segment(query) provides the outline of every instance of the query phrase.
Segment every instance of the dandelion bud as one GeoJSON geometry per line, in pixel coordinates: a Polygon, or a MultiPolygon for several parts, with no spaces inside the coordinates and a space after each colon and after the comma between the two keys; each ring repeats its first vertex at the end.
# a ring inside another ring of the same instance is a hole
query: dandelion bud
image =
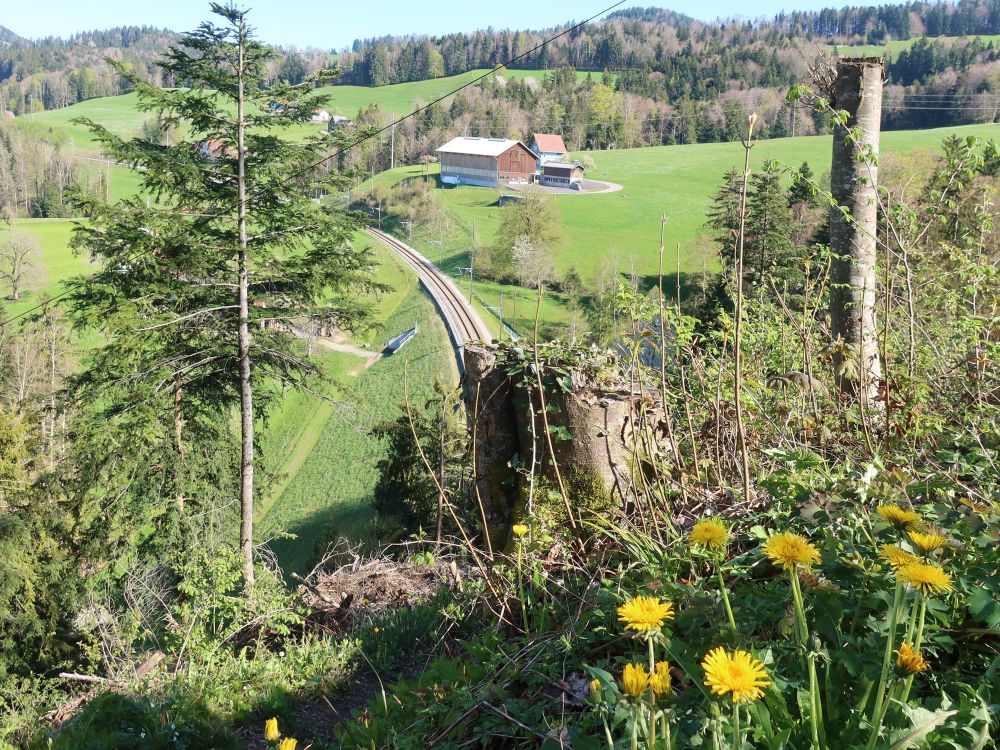
{"type": "Polygon", "coordinates": [[[278,728],[278,721],[276,717],[268,719],[265,723],[264,736],[266,741],[272,743],[277,742],[280,736],[280,732],[278,728]]]}
{"type": "Polygon", "coordinates": [[[590,697],[595,701],[600,701],[602,696],[602,685],[599,679],[592,679],[589,684],[590,697]]]}
{"type": "Polygon", "coordinates": [[[296,750],[297,744],[297,740],[292,738],[286,738],[279,744],[279,750],[296,750]]]}

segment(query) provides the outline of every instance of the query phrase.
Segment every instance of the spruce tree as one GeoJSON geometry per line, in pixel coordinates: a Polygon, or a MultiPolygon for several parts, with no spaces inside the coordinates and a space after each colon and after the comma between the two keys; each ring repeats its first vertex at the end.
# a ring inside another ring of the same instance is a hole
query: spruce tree
{"type": "Polygon", "coordinates": [[[244,11],[213,3],[219,26],[209,21],[183,37],[160,64],[167,76],[185,87],[159,90],[118,68],[137,90],[139,106],[185,135],[175,146],[118,137],[100,124],[85,121],[110,157],[133,168],[141,180],[141,195],[113,205],[80,197],[79,206],[93,221],[76,229],[74,245],[89,252],[100,268],[72,294],[70,305],[75,322],[102,337],[78,382],[104,395],[94,396],[109,409],[129,410],[135,397],[150,422],[170,424],[175,464],[172,496],[180,510],[184,501],[182,472],[189,440],[184,426],[213,420],[224,424],[234,409],[240,411],[239,541],[247,590],[253,585],[254,424],[266,411],[270,391],[299,384],[317,368],[305,359],[296,331],[317,323],[351,330],[365,323],[370,311],[372,259],[351,244],[358,222],[352,215],[328,212],[311,198],[342,185],[334,174],[320,179],[314,167],[330,150],[322,135],[298,143],[284,136],[289,128],[305,122],[326,102],[311,79],[299,85],[267,85],[266,66],[275,53],[255,39],[244,11]]]}

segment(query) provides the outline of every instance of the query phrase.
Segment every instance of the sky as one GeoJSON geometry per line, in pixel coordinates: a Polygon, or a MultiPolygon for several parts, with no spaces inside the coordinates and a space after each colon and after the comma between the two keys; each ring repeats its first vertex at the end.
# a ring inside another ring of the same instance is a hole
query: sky
{"type": "MultiPolygon", "coordinates": [[[[251,19],[261,38],[270,43],[301,48],[340,49],[350,45],[354,39],[388,35],[427,34],[469,31],[489,27],[519,29],[544,28],[589,17],[613,4],[616,0],[504,0],[495,3],[476,0],[279,0],[242,0],[239,4],[252,10],[251,19]]],[[[75,32],[126,25],[150,25],[180,31],[190,31],[209,16],[209,0],[168,0],[164,2],[146,2],[134,0],[44,0],[44,13],[33,3],[22,0],[4,0],[0,5],[0,24],[25,37],[67,36],[75,32]]],[[[735,0],[673,0],[669,8],[705,20],[746,14],[748,4],[735,0]]],[[[759,0],[751,5],[754,16],[771,16],[781,10],[818,8],[846,4],[841,0],[759,0]]],[[[627,0],[621,7],[667,6],[663,0],[627,0]]]]}

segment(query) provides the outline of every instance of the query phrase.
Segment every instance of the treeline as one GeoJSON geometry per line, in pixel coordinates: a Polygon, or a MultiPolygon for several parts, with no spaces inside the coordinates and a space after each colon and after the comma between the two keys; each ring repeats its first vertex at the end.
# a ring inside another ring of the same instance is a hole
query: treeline
{"type": "MultiPolygon", "coordinates": [[[[110,58],[125,64],[126,70],[145,82],[164,87],[184,84],[155,63],[178,37],[175,32],[151,27],[128,26],[76,34],[64,39],[53,37],[32,41],[10,34],[6,44],[0,45],[0,113],[8,111],[18,116],[67,106],[93,98],[128,93],[133,88],[105,59],[110,58]]],[[[278,53],[267,65],[268,79],[273,82],[281,80],[299,84],[311,72],[330,67],[330,56],[321,52],[300,52],[292,50],[278,53]]]]}
{"type": "Polygon", "coordinates": [[[724,49],[737,58],[753,53],[739,48],[748,47],[757,52],[802,47],[804,43],[841,44],[875,44],[921,36],[974,36],[1000,33],[1000,0],[961,0],[957,3],[912,2],[898,5],[783,13],[770,20],[723,20],[707,24],[665,9],[639,8],[616,12],[599,22],[581,28],[542,46],[542,42],[570,26],[534,31],[491,30],[426,37],[355,40],[351,51],[340,56],[344,83],[378,86],[460,73],[474,68],[488,68],[516,59],[511,68],[546,69],[568,66],[592,71],[650,68],[669,75],[672,59],[680,53],[697,55],[702,61],[699,72],[711,73],[724,49]]]}
{"type": "Polygon", "coordinates": [[[102,171],[81,160],[75,159],[57,146],[25,130],[9,124],[0,124],[0,213],[7,217],[32,217],[39,218],[62,217],[75,215],[69,196],[71,188],[85,195],[106,195],[108,186],[107,179],[102,171]]]}

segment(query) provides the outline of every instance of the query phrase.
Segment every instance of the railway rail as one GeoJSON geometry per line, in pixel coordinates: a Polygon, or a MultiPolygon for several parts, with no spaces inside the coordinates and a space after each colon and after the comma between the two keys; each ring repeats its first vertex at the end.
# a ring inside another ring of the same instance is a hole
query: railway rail
{"type": "Polygon", "coordinates": [[[491,342],[492,335],[477,312],[462,295],[452,280],[435,265],[411,247],[389,234],[368,226],[365,231],[385,244],[415,270],[421,283],[430,295],[444,320],[455,348],[460,371],[464,370],[462,350],[467,343],[475,341],[491,342]]]}

